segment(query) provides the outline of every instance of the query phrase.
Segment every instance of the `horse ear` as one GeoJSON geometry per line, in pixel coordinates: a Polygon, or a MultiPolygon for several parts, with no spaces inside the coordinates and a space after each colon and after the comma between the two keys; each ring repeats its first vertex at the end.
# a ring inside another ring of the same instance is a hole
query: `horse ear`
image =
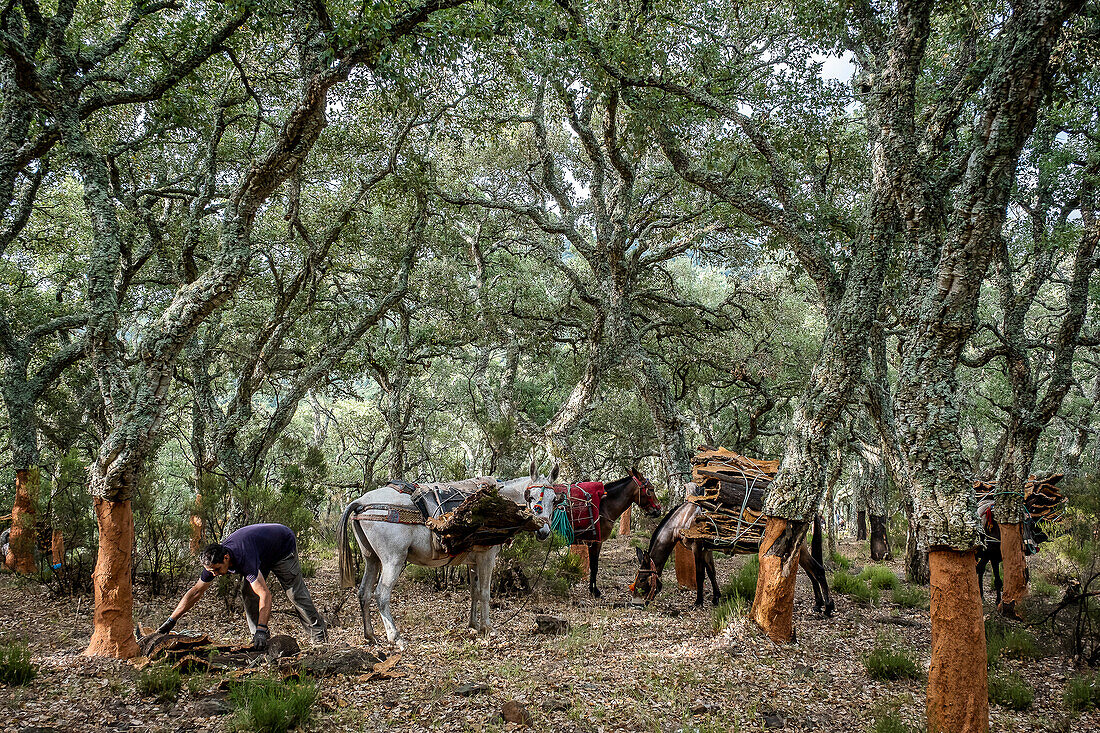
{"type": "Polygon", "coordinates": [[[530,464],[529,474],[532,481],[533,482],[537,481],[538,476],[537,473],[537,466],[536,462],[533,457],[530,464]]]}
{"type": "Polygon", "coordinates": [[[551,484],[555,484],[559,475],[560,467],[560,463],[555,463],[550,475],[549,482],[551,484]]]}
{"type": "Polygon", "coordinates": [[[644,563],[645,553],[641,548],[635,547],[636,555],[640,565],[644,563]]]}

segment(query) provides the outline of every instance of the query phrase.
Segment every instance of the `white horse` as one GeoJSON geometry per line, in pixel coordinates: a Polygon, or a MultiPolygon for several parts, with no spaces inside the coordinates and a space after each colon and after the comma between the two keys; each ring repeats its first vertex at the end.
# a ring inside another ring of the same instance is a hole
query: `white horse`
{"type": "MultiPolygon", "coordinates": [[[[492,573],[502,545],[474,549],[454,556],[442,552],[428,527],[416,522],[419,511],[408,494],[388,485],[368,492],[351,503],[344,511],[337,533],[342,586],[347,588],[354,584],[354,563],[347,534],[350,516],[365,510],[380,520],[354,520],[351,525],[364,562],[363,574],[358,590],[364,635],[372,643],[376,642],[369,606],[372,597],[376,599],[388,641],[403,650],[406,644],[391,615],[390,604],[392,590],[407,562],[429,567],[439,567],[465,564],[475,569],[470,584],[471,596],[469,626],[483,633],[489,630],[489,608],[492,573]]],[[[549,479],[540,481],[533,461],[530,476],[504,481],[500,487],[500,494],[520,505],[525,505],[545,523],[536,533],[537,539],[544,540],[550,536],[549,522],[555,507],[554,499],[545,487],[556,482],[559,467],[555,466],[549,479]]]]}

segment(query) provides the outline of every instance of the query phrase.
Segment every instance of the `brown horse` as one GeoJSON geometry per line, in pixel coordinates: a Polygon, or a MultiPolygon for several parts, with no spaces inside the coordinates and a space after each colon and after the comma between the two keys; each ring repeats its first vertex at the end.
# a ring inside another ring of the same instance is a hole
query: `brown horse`
{"type": "Polygon", "coordinates": [[[604,541],[611,536],[613,525],[632,504],[637,504],[647,516],[655,517],[660,515],[662,508],[657,499],[655,491],[649,481],[638,471],[632,469],[629,476],[604,485],[605,493],[600,503],[598,526],[598,532],[594,533],[599,539],[577,539],[576,544],[584,544],[588,547],[589,569],[589,589],[592,596],[599,599],[602,595],[596,584],[598,571],[600,550],[604,541]]]}
{"type": "MultiPolygon", "coordinates": [[[[652,533],[648,551],[636,549],[640,567],[630,588],[635,597],[645,597],[647,605],[662,588],[661,574],[677,542],[681,542],[691,550],[695,561],[697,594],[695,604],[697,608],[704,605],[705,572],[711,581],[713,605],[718,605],[720,601],[720,590],[717,582],[713,556],[714,549],[733,554],[751,554],[759,551],[758,544],[738,544],[733,547],[715,546],[700,540],[684,541],[680,533],[690,527],[700,510],[697,505],[687,502],[671,510],[652,533]]],[[[836,606],[831,599],[824,567],[812,555],[808,547],[804,543],[800,550],[799,563],[811,581],[815,597],[814,611],[831,616],[836,606]]]]}

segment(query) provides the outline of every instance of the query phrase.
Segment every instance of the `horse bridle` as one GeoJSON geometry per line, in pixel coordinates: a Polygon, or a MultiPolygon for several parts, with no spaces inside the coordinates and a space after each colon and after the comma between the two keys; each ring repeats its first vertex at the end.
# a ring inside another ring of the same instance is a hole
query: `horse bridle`
{"type": "Polygon", "coordinates": [[[639,473],[633,472],[632,477],[634,483],[638,486],[641,496],[650,502],[650,506],[642,508],[647,510],[652,509],[656,511],[660,511],[660,505],[656,497],[656,492],[649,480],[639,473]]]}
{"type": "Polygon", "coordinates": [[[554,504],[556,505],[562,501],[564,497],[563,492],[559,492],[554,485],[545,484],[535,485],[530,486],[525,489],[525,501],[531,508],[536,510],[540,515],[545,510],[541,500],[537,503],[531,506],[531,495],[532,489],[550,489],[554,491],[554,504]]]}

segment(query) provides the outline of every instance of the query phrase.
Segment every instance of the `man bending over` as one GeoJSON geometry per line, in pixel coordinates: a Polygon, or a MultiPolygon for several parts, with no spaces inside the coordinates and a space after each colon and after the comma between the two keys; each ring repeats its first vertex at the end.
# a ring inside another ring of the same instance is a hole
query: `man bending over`
{"type": "Polygon", "coordinates": [[[204,548],[199,556],[203,569],[196,584],[185,593],[167,621],[158,628],[159,633],[169,633],[178,620],[200,600],[215,577],[229,573],[239,574],[247,581],[242,587],[245,615],[249,630],[253,635],[253,648],[260,650],[266,649],[270,636],[268,626],[272,605],[272,595],[265,578],[273,572],[280,582],[305,627],[310,631],[312,641],[316,643],[326,641],[326,626],[316,609],[304,582],[298,558],[295,533],[282,524],[256,524],[243,527],[230,534],[221,544],[213,543],[204,548]]]}

